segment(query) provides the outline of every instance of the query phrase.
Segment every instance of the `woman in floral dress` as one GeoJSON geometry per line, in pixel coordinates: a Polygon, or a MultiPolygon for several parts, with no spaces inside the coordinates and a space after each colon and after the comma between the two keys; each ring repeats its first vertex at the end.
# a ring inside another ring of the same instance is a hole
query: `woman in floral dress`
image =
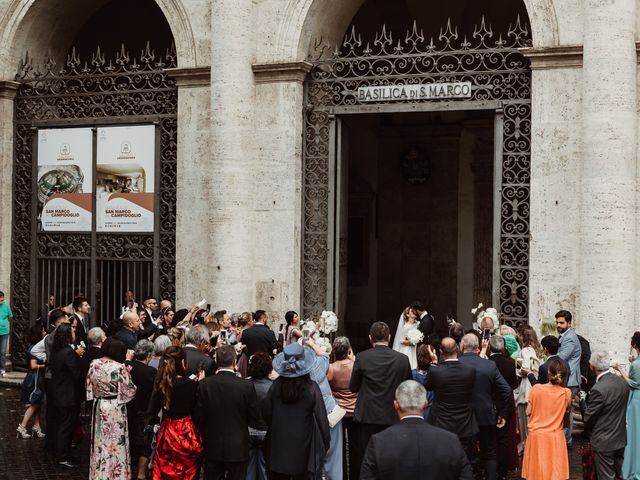
{"type": "Polygon", "coordinates": [[[95,400],[93,405],[90,468],[89,480],[129,480],[131,476],[131,469],[126,404],[135,397],[136,388],[131,379],[128,368],[124,364],[126,353],[126,346],[114,336],[106,340],[101,347],[105,357],[93,361],[90,366],[86,381],[87,400],[95,400]]]}

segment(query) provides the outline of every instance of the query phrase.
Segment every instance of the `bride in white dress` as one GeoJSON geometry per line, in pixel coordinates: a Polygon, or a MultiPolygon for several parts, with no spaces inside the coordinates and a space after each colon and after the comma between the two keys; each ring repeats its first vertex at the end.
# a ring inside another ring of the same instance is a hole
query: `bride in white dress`
{"type": "Polygon", "coordinates": [[[401,315],[394,339],[393,349],[408,356],[412,370],[417,368],[416,345],[407,339],[408,332],[413,329],[418,329],[419,324],[416,313],[408,306],[401,315]]]}

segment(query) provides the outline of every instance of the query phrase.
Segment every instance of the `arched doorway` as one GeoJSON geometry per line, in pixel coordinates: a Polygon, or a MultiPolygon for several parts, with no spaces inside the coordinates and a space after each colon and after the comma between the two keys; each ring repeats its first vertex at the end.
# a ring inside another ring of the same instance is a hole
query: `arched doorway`
{"type": "Polygon", "coordinates": [[[134,9],[126,1],[101,2],[98,9],[78,12],[79,17],[87,16],[83,28],[75,29],[75,37],[54,39],[51,56],[38,64],[26,55],[15,78],[19,84],[15,105],[12,291],[15,324],[12,354],[18,360],[24,357],[28,325],[43,314],[50,293],[55,296],[57,305],[66,305],[79,293],[84,294],[93,306],[91,326],[108,322],[119,316],[125,290],[135,290],[139,303],[146,294],[158,294],[162,298],[175,298],[175,268],[177,109],[177,90],[175,82],[167,76],[167,69],[178,66],[173,35],[166,19],[155,0],[141,0],[134,9]],[[131,22],[114,35],[113,26],[123,22],[131,22]],[[145,26],[136,30],[132,28],[136,24],[145,26]]]}
{"type": "Polygon", "coordinates": [[[401,308],[417,297],[428,301],[442,325],[448,312],[470,324],[470,309],[478,302],[495,305],[509,324],[527,321],[528,303],[529,185],[530,158],[531,78],[529,63],[517,49],[531,45],[530,27],[523,2],[469,2],[461,0],[433,9],[421,2],[405,1],[391,9],[385,2],[370,0],[358,10],[341,46],[331,51],[319,41],[306,87],[306,121],[304,150],[303,309],[309,317],[329,307],[347,318],[347,334],[357,339],[372,320],[396,321],[401,308]],[[406,272],[414,271],[418,281],[406,272]],[[387,208],[398,197],[397,205],[387,208]]]}

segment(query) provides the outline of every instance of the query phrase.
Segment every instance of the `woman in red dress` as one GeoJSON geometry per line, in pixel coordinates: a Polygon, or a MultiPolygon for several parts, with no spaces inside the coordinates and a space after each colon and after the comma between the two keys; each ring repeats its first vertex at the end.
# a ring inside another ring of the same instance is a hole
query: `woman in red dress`
{"type": "Polygon", "coordinates": [[[201,437],[193,421],[191,416],[196,400],[197,382],[186,377],[186,359],[182,347],[172,346],[167,348],[162,358],[156,382],[156,387],[152,395],[148,413],[155,416],[161,408],[163,416],[157,436],[156,449],[153,459],[153,480],[181,479],[190,480],[195,479],[200,467],[200,461],[203,450],[201,437]]]}

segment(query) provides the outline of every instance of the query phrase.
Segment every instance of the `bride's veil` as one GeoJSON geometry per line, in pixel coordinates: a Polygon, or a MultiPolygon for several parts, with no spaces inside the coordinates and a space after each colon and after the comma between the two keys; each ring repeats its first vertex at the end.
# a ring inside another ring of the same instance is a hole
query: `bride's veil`
{"type": "Polygon", "coordinates": [[[393,346],[393,350],[398,351],[400,350],[401,342],[403,340],[402,335],[402,331],[404,324],[404,309],[403,311],[400,315],[397,329],[394,338],[393,346]]]}

